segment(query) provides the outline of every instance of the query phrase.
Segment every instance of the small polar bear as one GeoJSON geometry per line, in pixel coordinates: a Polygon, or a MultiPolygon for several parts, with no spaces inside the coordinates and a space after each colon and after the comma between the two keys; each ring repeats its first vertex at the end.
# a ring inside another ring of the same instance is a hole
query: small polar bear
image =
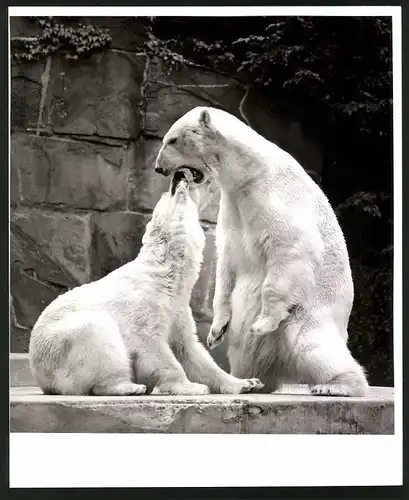
{"type": "Polygon", "coordinates": [[[47,307],[39,318],[31,334],[29,351],[32,373],[45,394],[98,395],[120,396],[142,394],[148,391],[160,394],[201,395],[210,392],[241,393],[264,387],[257,379],[241,380],[223,371],[214,361],[204,346],[199,343],[189,302],[192,289],[200,270],[205,239],[200,223],[196,206],[189,194],[190,172],[179,171],[173,178],[168,192],[164,193],[156,206],[142,241],[143,246],[137,258],[97,281],[76,288],[60,296],[47,307]]]}
{"type": "Polygon", "coordinates": [[[292,156],[264,138],[234,116],[219,109],[196,107],[177,120],[166,134],[157,158],[155,171],[167,176],[183,166],[189,166],[198,185],[213,176],[222,191],[216,232],[217,264],[214,303],[214,318],[208,338],[208,345],[211,349],[218,345],[226,334],[229,340],[228,354],[232,375],[262,378],[267,391],[274,392],[283,384],[304,383],[310,385],[312,395],[365,396],[368,386],[364,370],[352,356],[347,346],[347,328],[353,301],[353,287],[348,252],[341,228],[327,198],[319,187],[292,156]]]}
{"type": "Polygon", "coordinates": [[[142,241],[143,245],[137,258],[97,281],[76,288],[60,296],[46,308],[39,318],[32,331],[29,350],[32,373],[45,394],[56,394],[120,396],[153,392],[159,394],[205,394],[209,392],[237,394],[264,387],[257,378],[242,380],[228,374],[219,367],[196,336],[196,329],[189,303],[191,292],[200,270],[205,239],[195,204],[189,194],[190,171],[179,171],[174,175],[168,192],[164,193],[156,206],[142,241]]]}

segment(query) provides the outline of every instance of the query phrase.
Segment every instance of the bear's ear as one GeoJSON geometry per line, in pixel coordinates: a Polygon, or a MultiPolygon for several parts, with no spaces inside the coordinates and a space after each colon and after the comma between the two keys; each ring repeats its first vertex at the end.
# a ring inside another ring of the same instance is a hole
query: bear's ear
{"type": "Polygon", "coordinates": [[[211,120],[209,112],[207,109],[203,109],[200,114],[199,118],[199,122],[201,126],[208,128],[211,128],[211,120]]]}

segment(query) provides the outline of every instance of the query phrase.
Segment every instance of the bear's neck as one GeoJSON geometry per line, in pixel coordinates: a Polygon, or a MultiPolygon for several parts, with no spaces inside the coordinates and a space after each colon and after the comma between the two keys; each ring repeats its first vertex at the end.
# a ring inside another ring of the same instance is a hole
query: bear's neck
{"type": "Polygon", "coordinates": [[[196,252],[192,252],[186,241],[186,245],[168,245],[162,248],[157,245],[147,244],[143,245],[138,256],[134,261],[138,269],[142,269],[144,273],[153,278],[158,285],[162,285],[162,291],[179,300],[185,296],[190,297],[194,285],[198,278],[202,262],[201,251],[196,257],[196,252]]]}
{"type": "Polygon", "coordinates": [[[280,148],[263,137],[250,127],[235,117],[220,110],[215,110],[212,116],[216,129],[222,131],[221,143],[215,156],[218,160],[216,181],[221,189],[227,192],[236,192],[240,189],[255,182],[265,182],[270,183],[273,177],[278,173],[271,168],[272,162],[279,164],[283,162],[273,160],[284,153],[280,148]]]}
{"type": "Polygon", "coordinates": [[[221,189],[227,192],[237,192],[240,190],[244,190],[254,183],[270,183],[273,173],[267,159],[270,157],[271,144],[263,138],[257,134],[251,134],[249,138],[235,137],[229,139],[229,144],[219,155],[218,175],[216,181],[221,189]]]}

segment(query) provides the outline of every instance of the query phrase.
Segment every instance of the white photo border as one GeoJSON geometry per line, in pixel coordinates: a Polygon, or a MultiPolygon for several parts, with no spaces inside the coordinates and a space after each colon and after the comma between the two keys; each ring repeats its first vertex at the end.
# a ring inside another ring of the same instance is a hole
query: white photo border
{"type": "MultiPolygon", "coordinates": [[[[393,20],[393,99],[394,189],[394,351],[395,409],[395,434],[391,436],[347,435],[211,435],[179,434],[68,434],[10,433],[10,488],[131,487],[240,487],[281,486],[369,486],[402,485],[403,478],[402,459],[402,227],[402,60],[401,7],[381,6],[361,7],[191,7],[85,7],[75,6],[75,16],[254,16],[264,15],[391,16],[393,20]]],[[[72,16],[73,7],[9,7],[9,16],[72,16]]]]}

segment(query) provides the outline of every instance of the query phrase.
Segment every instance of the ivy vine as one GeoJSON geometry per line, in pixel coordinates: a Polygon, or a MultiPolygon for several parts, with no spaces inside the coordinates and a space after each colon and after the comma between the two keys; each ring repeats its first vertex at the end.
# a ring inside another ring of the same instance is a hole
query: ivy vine
{"type": "Polygon", "coordinates": [[[12,61],[16,64],[23,62],[39,60],[57,53],[62,54],[67,60],[77,60],[79,57],[88,55],[108,47],[111,41],[111,37],[108,30],[97,27],[91,24],[86,25],[80,22],[76,25],[67,25],[53,17],[31,17],[32,22],[38,23],[40,30],[39,35],[35,37],[16,37],[13,41],[12,61]]]}

